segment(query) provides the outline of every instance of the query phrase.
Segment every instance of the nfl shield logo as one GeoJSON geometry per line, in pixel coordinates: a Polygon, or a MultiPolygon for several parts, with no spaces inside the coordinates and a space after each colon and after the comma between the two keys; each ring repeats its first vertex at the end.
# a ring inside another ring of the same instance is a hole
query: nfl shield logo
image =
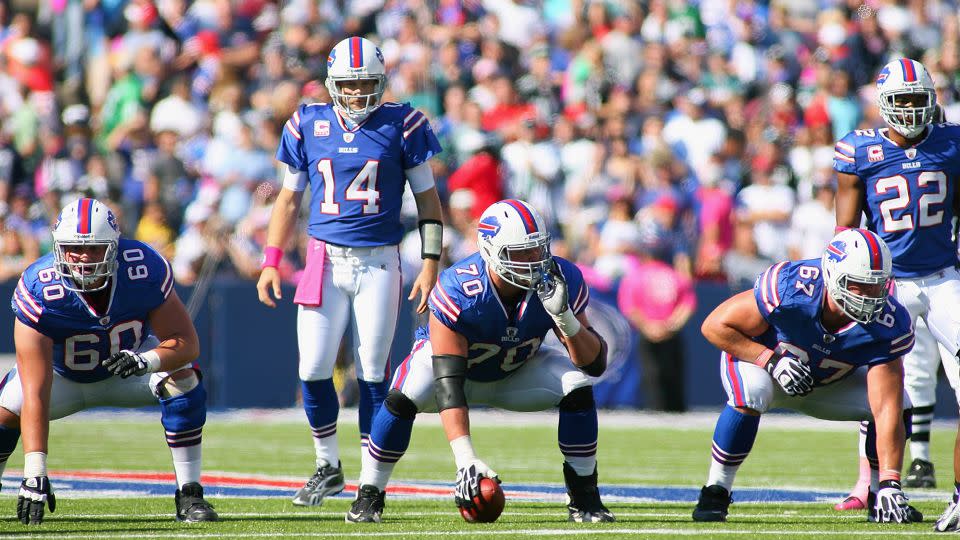
{"type": "Polygon", "coordinates": [[[354,133],[348,132],[344,132],[343,134],[343,138],[344,142],[349,143],[353,141],[355,136],[354,133]]]}
{"type": "Polygon", "coordinates": [[[911,160],[915,158],[916,156],[917,150],[914,148],[910,148],[905,150],[906,157],[911,160]]]}
{"type": "Polygon", "coordinates": [[[884,157],[882,146],[878,145],[875,145],[868,147],[867,152],[868,161],[874,162],[883,161],[884,157]]]}
{"type": "Polygon", "coordinates": [[[316,120],[314,123],[314,137],[325,137],[329,136],[330,130],[330,122],[326,120],[316,120]]]}

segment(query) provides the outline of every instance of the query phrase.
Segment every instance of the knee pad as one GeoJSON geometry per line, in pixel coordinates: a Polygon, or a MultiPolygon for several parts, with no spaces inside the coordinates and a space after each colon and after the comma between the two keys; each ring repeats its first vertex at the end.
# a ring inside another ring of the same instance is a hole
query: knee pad
{"type": "Polygon", "coordinates": [[[162,399],[173,398],[188,393],[200,384],[200,379],[195,369],[189,368],[172,372],[162,378],[155,384],[154,389],[155,395],[162,399]]]}
{"type": "Polygon", "coordinates": [[[562,398],[558,405],[560,410],[574,412],[587,410],[595,408],[595,403],[592,390],[592,386],[584,386],[573,390],[562,398]]]}
{"type": "Polygon", "coordinates": [[[205,424],[206,414],[206,392],[204,386],[198,382],[195,387],[185,393],[172,397],[160,399],[161,413],[161,423],[166,431],[176,433],[200,428],[205,424]]]}
{"type": "Polygon", "coordinates": [[[384,401],[384,405],[389,412],[400,419],[413,420],[418,412],[416,405],[408,397],[398,390],[391,390],[384,401]]]}

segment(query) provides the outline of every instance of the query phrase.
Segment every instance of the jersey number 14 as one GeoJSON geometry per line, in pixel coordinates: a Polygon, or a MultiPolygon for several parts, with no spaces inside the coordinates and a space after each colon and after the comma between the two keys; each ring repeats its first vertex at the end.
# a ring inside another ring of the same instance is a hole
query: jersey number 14
{"type": "MultiPolygon", "coordinates": [[[[360,201],[364,203],[362,209],[364,215],[379,213],[380,209],[379,204],[380,194],[377,188],[379,160],[368,160],[347,187],[345,195],[347,201],[360,201]]],[[[340,204],[335,201],[336,182],[331,159],[321,159],[317,164],[317,170],[322,175],[324,183],[324,191],[320,209],[322,214],[340,215],[340,204]]]]}

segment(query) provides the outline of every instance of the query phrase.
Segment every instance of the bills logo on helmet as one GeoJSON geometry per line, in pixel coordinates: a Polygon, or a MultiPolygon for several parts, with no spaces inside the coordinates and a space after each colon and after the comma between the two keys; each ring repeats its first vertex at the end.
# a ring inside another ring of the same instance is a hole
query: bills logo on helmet
{"type": "Polygon", "coordinates": [[[119,231],[117,221],[115,216],[113,212],[108,210],[107,213],[107,222],[110,227],[115,231],[119,231]]]}
{"type": "Polygon", "coordinates": [[[481,221],[478,225],[478,232],[485,237],[494,237],[499,231],[501,226],[497,217],[495,216],[488,216],[481,221]]]}
{"type": "Polygon", "coordinates": [[[838,240],[829,244],[827,248],[827,254],[829,259],[836,262],[841,262],[847,257],[846,248],[846,242],[838,240]]]}
{"type": "Polygon", "coordinates": [[[885,67],[878,75],[876,83],[878,87],[882,85],[890,75],[889,68],[885,67]]]}
{"type": "Polygon", "coordinates": [[[334,47],[330,52],[328,56],[327,64],[328,68],[332,67],[335,61],[336,55],[336,50],[334,47]]]}

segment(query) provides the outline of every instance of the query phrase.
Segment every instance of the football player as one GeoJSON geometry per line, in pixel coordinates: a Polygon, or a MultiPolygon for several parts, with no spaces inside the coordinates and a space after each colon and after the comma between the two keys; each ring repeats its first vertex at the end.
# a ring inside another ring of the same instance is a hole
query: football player
{"type": "Polygon", "coordinates": [[[53,513],[56,499],[47,470],[49,422],[95,406],[138,407],[159,403],[167,442],[172,454],[177,484],[175,495],[176,519],[189,522],[217,521],[217,514],[203,496],[201,483],[201,435],[206,417],[206,392],[193,362],[199,355],[199,341],[191,319],[173,287],[174,282],[170,264],[148,244],[121,238],[113,212],[97,200],[83,198],[63,208],[53,231],[54,250],[25,269],[12,298],[12,308],[16,316],[14,332],[17,365],[0,383],[0,473],[22,434],[24,455],[24,476],[17,503],[17,517],[25,524],[41,524],[46,504],[53,513]]]}
{"type": "MultiPolygon", "coordinates": [[[[952,220],[957,214],[959,192],[956,187],[960,169],[960,126],[935,122],[936,96],[933,81],[923,65],[911,59],[903,58],[889,62],[880,72],[877,79],[878,110],[888,127],[876,130],[855,130],[836,143],[834,165],[839,181],[836,209],[838,227],[858,227],[864,214],[866,227],[878,234],[888,245],[892,254],[896,296],[914,318],[921,318],[947,354],[937,355],[931,346],[920,354],[908,355],[905,367],[905,385],[914,407],[914,419],[920,426],[920,436],[910,444],[913,461],[907,479],[914,486],[932,485],[934,481],[929,455],[929,426],[935,398],[936,373],[942,355],[946,373],[956,373],[959,369],[956,355],[960,349],[960,312],[955,307],[960,301],[960,276],[956,246],[952,238],[952,220]]],[[[950,530],[956,530],[960,510],[957,506],[958,488],[947,511],[950,530]]],[[[955,446],[955,462],[960,460],[960,446],[955,446]]],[[[960,470],[955,470],[955,477],[960,482],[960,470]]],[[[863,494],[851,493],[853,499],[863,494]]]]}
{"type": "Polygon", "coordinates": [[[494,203],[483,212],[478,225],[479,252],[457,262],[442,273],[429,299],[429,325],[418,329],[412,351],[395,372],[387,398],[375,418],[367,452],[364,456],[357,497],[345,518],[350,522],[380,522],[384,504],[385,489],[394,467],[407,449],[416,414],[423,412],[439,412],[457,466],[455,504],[469,511],[478,492],[481,476],[497,480],[498,476],[475,452],[470,435],[468,406],[481,404],[520,412],[559,408],[558,444],[564,457],[563,474],[567,489],[569,521],[583,522],[613,522],[614,516],[602,503],[598,489],[596,459],[598,424],[590,376],[599,376],[606,368],[606,344],[591,327],[584,311],[589,301],[589,291],[577,266],[550,253],[550,235],[540,215],[524,201],[506,200],[494,203]],[[548,331],[554,331],[567,350],[541,345],[548,331]]]}
{"type": "Polygon", "coordinates": [[[373,412],[381,405],[387,391],[388,359],[400,308],[402,283],[398,245],[405,233],[400,221],[401,200],[407,182],[412,189],[418,210],[423,264],[408,299],[419,296],[418,313],[426,312],[427,298],[437,276],[442,243],[441,206],[428,160],[442,150],[424,114],[406,104],[381,102],[387,84],[383,56],[377,46],[362,37],[350,37],[338,43],[329,53],[326,86],[334,102],[301,105],[285,124],[276,156],[284,168],[283,186],[275,203],[269,225],[264,264],[257,287],[260,301],[273,308],[281,293],[277,264],[294,228],[305,189],[311,189],[306,266],[293,300],[298,306],[299,376],[305,412],[312,431],[316,459],[315,472],[293,499],[295,505],[321,505],[324,497],[338,493],[345,487],[337,439],[338,400],[332,378],[336,357],[345,331],[350,332],[360,396],[359,411],[361,454],[366,446],[373,412]]]}
{"type": "Polygon", "coordinates": [[[717,422],[713,439],[712,460],[706,485],[702,489],[692,518],[696,521],[726,521],[735,474],[752,449],[762,414],[771,408],[787,408],[826,420],[872,420],[867,449],[871,458],[879,462],[881,471],[877,488],[870,493],[869,519],[881,522],[914,522],[923,517],[909,506],[899,483],[905,439],[902,356],[912,348],[914,340],[912,318],[905,308],[887,293],[891,272],[891,252],[876,234],[857,228],[837,233],[821,258],[774,264],[757,278],[754,289],[735,295],[716,308],[703,323],[702,334],[722,351],[719,370],[729,399],[717,422]]]}

